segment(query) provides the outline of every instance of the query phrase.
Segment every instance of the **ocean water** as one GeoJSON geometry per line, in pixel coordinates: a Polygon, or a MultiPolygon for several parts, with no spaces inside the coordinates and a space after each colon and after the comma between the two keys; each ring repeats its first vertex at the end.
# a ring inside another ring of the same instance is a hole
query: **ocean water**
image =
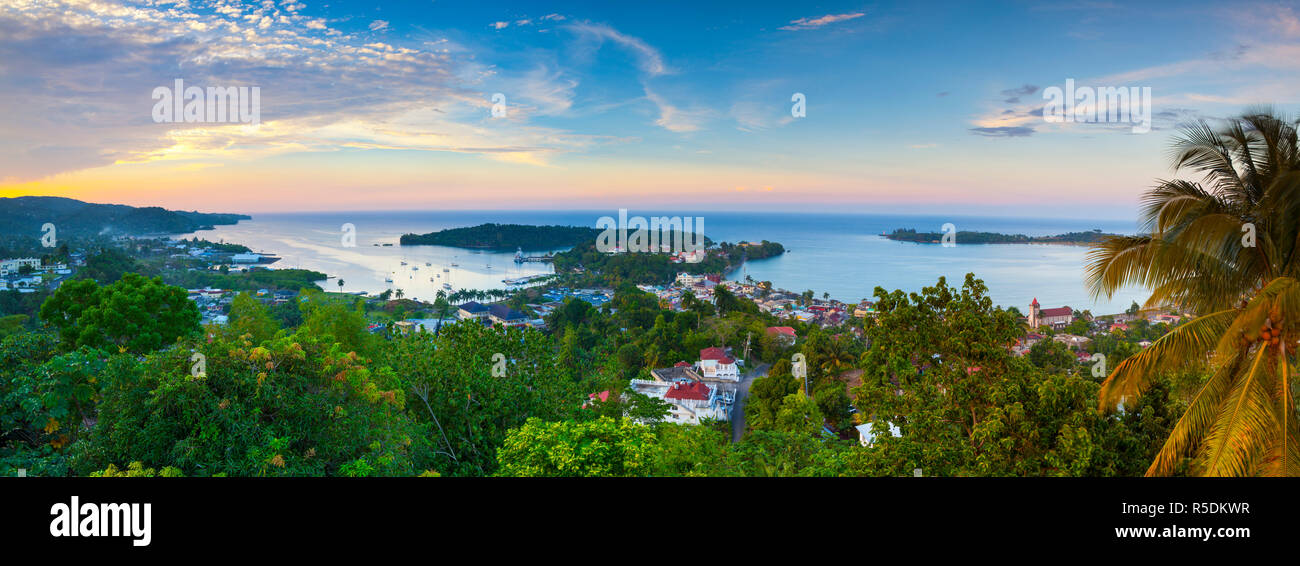
{"type": "MultiPolygon", "coordinates": [[[[941,245],[894,242],[880,236],[899,227],[940,233],[942,224],[952,222],[959,231],[987,231],[1037,236],[1096,229],[1116,233],[1135,233],[1137,227],[1134,221],[938,216],[630,210],[629,216],[676,216],[704,218],[704,234],[716,241],[780,241],[789,251],[780,257],[751,261],[727,276],[738,280],[747,275],[795,292],[809,289],[848,302],[870,297],[876,287],[917,291],[945,276],[950,285],[959,285],[969,271],[984,280],[995,303],[1024,309],[1036,297],[1044,307],[1069,306],[1099,314],[1123,312],[1132,301],[1143,302],[1150,292],[1141,288],[1125,289],[1110,299],[1093,300],[1083,284],[1086,247],[1062,245],[961,244],[947,249],[941,245]]],[[[514,264],[513,253],[489,253],[437,246],[398,246],[398,238],[405,233],[422,233],[489,222],[543,225],[552,224],[594,226],[600,216],[617,217],[619,211],[511,211],[421,211],[254,214],[252,220],[183,236],[242,244],[283,258],[271,267],[314,269],[345,280],[344,290],[377,293],[387,289],[402,289],[407,297],[430,300],[445,282],[460,289],[506,288],[501,279],[551,273],[550,264],[514,264]],[[342,227],[346,222],[356,226],[356,247],[344,247],[342,227]]],[[[329,290],[337,289],[335,278],[320,283],[329,290]]]]}

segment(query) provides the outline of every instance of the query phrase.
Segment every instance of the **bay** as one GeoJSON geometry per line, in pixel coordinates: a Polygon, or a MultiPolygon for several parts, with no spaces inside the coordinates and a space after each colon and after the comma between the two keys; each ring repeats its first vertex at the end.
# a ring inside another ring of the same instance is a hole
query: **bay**
{"type": "MultiPolygon", "coordinates": [[[[1025,309],[1035,297],[1044,308],[1063,306],[1105,314],[1122,312],[1134,301],[1142,303],[1150,292],[1141,288],[1123,289],[1112,298],[1094,299],[1083,284],[1087,247],[1070,245],[961,244],[954,247],[890,241],[880,235],[900,227],[940,233],[944,223],[953,223],[959,231],[982,231],[1040,236],[1095,229],[1115,233],[1136,233],[1135,221],[1013,217],[912,215],[629,210],[629,216],[678,216],[704,219],[704,233],[715,241],[768,240],[782,243],[789,251],[782,256],[749,262],[726,276],[734,280],[747,276],[793,291],[809,290],[848,302],[871,297],[876,287],[917,291],[945,276],[950,285],[960,285],[968,271],[984,280],[995,303],[1025,309]]],[[[503,279],[552,273],[550,264],[513,262],[514,252],[484,252],[439,246],[399,246],[398,240],[403,233],[422,233],[489,222],[546,225],[594,226],[601,216],[618,217],[618,211],[500,210],[464,211],[395,211],[276,213],[253,214],[252,220],[186,235],[245,245],[283,258],[271,267],[314,269],[345,281],[344,290],[378,293],[388,289],[402,289],[407,297],[431,300],[445,282],[457,289],[505,289],[503,279]],[[344,247],[342,225],[355,225],[356,247],[344,247]]],[[[338,289],[334,279],[320,282],[328,290],[338,289]]]]}

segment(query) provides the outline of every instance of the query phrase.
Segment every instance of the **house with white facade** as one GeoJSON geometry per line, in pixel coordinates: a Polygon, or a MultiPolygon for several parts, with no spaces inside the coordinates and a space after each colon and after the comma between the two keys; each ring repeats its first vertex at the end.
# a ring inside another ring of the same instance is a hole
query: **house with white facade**
{"type": "Polygon", "coordinates": [[[458,306],[457,316],[460,320],[475,319],[483,319],[489,317],[490,309],[484,305],[475,301],[470,301],[458,306]]]}
{"type": "Polygon", "coordinates": [[[701,375],[706,378],[716,378],[731,381],[739,381],[740,376],[737,361],[727,355],[723,348],[711,347],[700,351],[700,360],[696,365],[701,375]]]}
{"type": "MultiPolygon", "coordinates": [[[[874,432],[872,423],[865,423],[854,428],[858,431],[860,445],[865,447],[873,445],[876,436],[874,432]]],[[[888,426],[888,435],[894,437],[901,437],[901,430],[895,425],[891,423],[888,426]]]]}
{"type": "Polygon", "coordinates": [[[695,425],[706,419],[729,421],[733,398],[729,395],[719,394],[717,388],[705,382],[686,379],[678,381],[656,381],[633,379],[630,384],[633,390],[648,396],[658,398],[670,406],[668,415],[664,418],[665,422],[695,425]]]}

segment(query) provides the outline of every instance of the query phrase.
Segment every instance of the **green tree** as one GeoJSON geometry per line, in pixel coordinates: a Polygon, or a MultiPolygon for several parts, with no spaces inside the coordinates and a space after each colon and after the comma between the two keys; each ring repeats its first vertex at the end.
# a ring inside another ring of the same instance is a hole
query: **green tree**
{"type": "Polygon", "coordinates": [[[767,376],[758,378],[751,383],[750,391],[744,407],[747,426],[753,430],[776,430],[778,413],[786,397],[799,391],[803,383],[791,376],[791,363],[783,358],[772,365],[767,376]]]}
{"type": "Polygon", "coordinates": [[[116,356],[102,373],[99,421],[72,449],[72,466],[79,474],[88,474],[118,462],[139,462],[148,467],[175,467],[188,476],[416,475],[433,465],[429,426],[416,422],[405,409],[407,400],[402,381],[388,369],[375,367],[332,340],[301,331],[256,345],[246,339],[221,337],[151,354],[141,363],[129,356],[116,356]],[[192,352],[206,356],[205,373],[196,376],[192,370],[192,352]]]}
{"type": "Polygon", "coordinates": [[[593,421],[580,422],[576,421],[546,422],[531,417],[521,428],[510,431],[497,455],[499,475],[517,477],[567,476],[608,476],[621,477],[650,475],[653,470],[653,453],[656,439],[652,429],[626,419],[618,420],[602,417],[593,421]]]}
{"type": "Polygon", "coordinates": [[[58,330],[67,349],[83,346],[120,349],[134,353],[145,353],[175,342],[177,338],[198,334],[200,314],[194,302],[189,300],[184,289],[164,284],[159,276],[151,279],[129,272],[111,285],[99,287],[89,280],[65,282],[42,306],[41,318],[58,330]]]}
{"type": "Polygon", "coordinates": [[[259,301],[247,293],[240,293],[232,301],[228,316],[228,323],[226,327],[232,338],[248,334],[255,345],[274,337],[280,328],[279,324],[270,314],[269,310],[259,301]]]}
{"type": "Polygon", "coordinates": [[[1031,346],[1026,356],[1029,362],[1035,366],[1053,372],[1060,372],[1072,369],[1076,364],[1076,358],[1067,345],[1055,340],[1044,338],[1031,346]]]}
{"type": "Polygon", "coordinates": [[[797,392],[789,395],[784,398],[777,412],[774,429],[781,432],[788,432],[814,435],[820,432],[823,426],[823,416],[816,403],[802,392],[797,392]]]}

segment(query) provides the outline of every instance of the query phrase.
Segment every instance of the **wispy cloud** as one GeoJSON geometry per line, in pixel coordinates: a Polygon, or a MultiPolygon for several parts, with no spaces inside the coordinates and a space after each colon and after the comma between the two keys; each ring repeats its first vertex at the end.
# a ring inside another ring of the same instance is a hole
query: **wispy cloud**
{"type": "Polygon", "coordinates": [[[1035,132],[1034,128],[1025,126],[1013,126],[1009,127],[977,127],[968,129],[974,134],[987,137],[1026,137],[1031,135],[1035,132]]]}
{"type": "Polygon", "coordinates": [[[683,110],[671,104],[661,96],[657,94],[646,86],[645,91],[646,98],[658,108],[659,116],[655,123],[661,127],[673,132],[683,133],[696,131],[700,129],[700,123],[706,116],[707,111],[697,110],[683,110]]]}
{"type": "Polygon", "coordinates": [[[607,25],[588,23],[573,23],[566,28],[582,37],[600,43],[607,41],[612,42],[631,51],[637,57],[639,66],[643,72],[652,77],[667,73],[668,69],[660,52],[639,38],[624,34],[607,25]]]}
{"type": "Polygon", "coordinates": [[[800,18],[792,21],[788,24],[779,28],[780,30],[794,31],[816,29],[832,24],[862,17],[866,15],[865,12],[852,12],[854,13],[830,14],[814,18],[800,18]]]}

